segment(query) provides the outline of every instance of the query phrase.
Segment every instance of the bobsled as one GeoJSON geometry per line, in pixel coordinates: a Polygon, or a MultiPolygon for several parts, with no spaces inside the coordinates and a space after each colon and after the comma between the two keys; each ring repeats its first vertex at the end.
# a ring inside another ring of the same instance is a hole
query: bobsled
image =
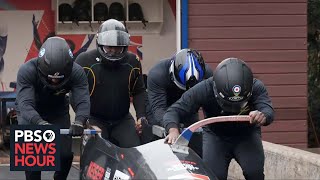
{"type": "MultiPolygon", "coordinates": [[[[237,115],[239,116],[223,116],[205,119],[197,122],[191,125],[182,132],[174,144],[170,145],[164,142],[164,138],[159,139],[140,146],[129,148],[122,148],[115,145],[109,141],[101,137],[101,133],[95,134],[89,133],[83,134],[80,162],[80,179],[101,179],[105,180],[110,179],[116,180],[141,179],[186,179],[209,180],[213,180],[217,179],[213,172],[204,164],[202,160],[188,145],[192,135],[197,129],[206,125],[214,123],[232,121],[232,122],[249,121],[249,116],[237,115]]],[[[164,137],[164,129],[160,127],[153,126],[153,134],[164,137]]]]}

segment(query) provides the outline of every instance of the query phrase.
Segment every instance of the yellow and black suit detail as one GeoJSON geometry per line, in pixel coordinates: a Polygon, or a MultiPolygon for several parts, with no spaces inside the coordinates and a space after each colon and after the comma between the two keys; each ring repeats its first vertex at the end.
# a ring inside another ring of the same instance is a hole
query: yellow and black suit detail
{"type": "Polygon", "coordinates": [[[139,60],[136,55],[129,53],[125,59],[120,63],[116,66],[111,66],[98,61],[98,55],[94,49],[90,51],[82,54],[77,58],[76,62],[80,64],[84,69],[87,74],[88,79],[90,96],[91,102],[91,113],[95,116],[100,117],[106,119],[117,119],[122,117],[127,114],[128,114],[130,105],[130,98],[136,94],[140,93],[141,91],[145,91],[145,87],[142,75],[141,64],[139,60]]]}

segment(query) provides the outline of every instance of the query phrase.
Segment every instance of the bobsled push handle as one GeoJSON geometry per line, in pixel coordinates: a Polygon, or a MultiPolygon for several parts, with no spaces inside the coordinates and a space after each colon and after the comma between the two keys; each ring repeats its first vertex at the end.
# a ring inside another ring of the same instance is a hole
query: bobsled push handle
{"type": "MultiPolygon", "coordinates": [[[[84,130],[83,134],[88,135],[92,135],[100,133],[98,130],[92,129],[84,129],[84,130]]],[[[69,129],[60,129],[60,134],[63,135],[68,135],[69,133],[69,129]]]]}
{"type": "Polygon", "coordinates": [[[152,131],[153,135],[155,135],[161,138],[164,138],[166,135],[165,128],[162,127],[157,125],[153,125],[152,127],[152,131]]]}
{"type": "Polygon", "coordinates": [[[172,146],[173,151],[187,153],[186,150],[193,133],[198,129],[206,125],[221,122],[249,122],[250,120],[249,116],[247,115],[237,115],[233,116],[222,116],[204,119],[195,123],[191,125],[187,128],[181,133],[176,141],[172,146]]]}

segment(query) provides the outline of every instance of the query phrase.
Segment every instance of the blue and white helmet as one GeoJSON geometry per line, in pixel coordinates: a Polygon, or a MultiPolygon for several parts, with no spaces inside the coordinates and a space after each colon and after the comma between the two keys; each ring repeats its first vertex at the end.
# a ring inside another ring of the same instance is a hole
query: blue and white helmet
{"type": "Polygon", "coordinates": [[[176,54],[173,58],[170,68],[170,74],[172,77],[173,82],[181,89],[183,90],[187,90],[195,85],[199,82],[203,80],[205,73],[205,64],[203,59],[201,55],[198,51],[191,49],[183,49],[176,53],[176,54]]]}

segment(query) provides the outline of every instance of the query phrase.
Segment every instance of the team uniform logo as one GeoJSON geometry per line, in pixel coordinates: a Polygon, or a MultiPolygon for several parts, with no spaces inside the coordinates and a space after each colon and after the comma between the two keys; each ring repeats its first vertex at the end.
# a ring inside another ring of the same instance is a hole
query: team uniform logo
{"type": "Polygon", "coordinates": [[[239,85],[235,85],[232,89],[233,92],[235,96],[239,96],[239,95],[241,92],[241,87],[239,85]]]}
{"type": "Polygon", "coordinates": [[[239,96],[241,92],[241,86],[237,85],[235,85],[234,87],[233,85],[232,91],[234,95],[234,96],[227,98],[231,101],[241,101],[243,98],[243,96],[239,96]]]}
{"type": "Polygon", "coordinates": [[[48,75],[49,78],[58,79],[60,79],[64,78],[64,75],[60,75],[60,72],[56,72],[52,75],[48,75]]]}

